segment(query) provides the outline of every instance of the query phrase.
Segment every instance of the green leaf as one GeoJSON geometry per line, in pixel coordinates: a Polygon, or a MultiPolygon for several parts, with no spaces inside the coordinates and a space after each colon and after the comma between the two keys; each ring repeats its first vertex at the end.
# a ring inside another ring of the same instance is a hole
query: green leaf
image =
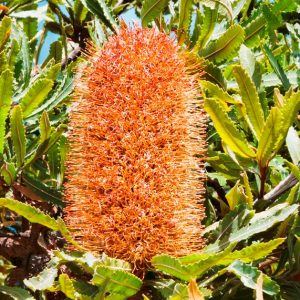
{"type": "Polygon", "coordinates": [[[61,41],[53,41],[55,42],[51,43],[48,56],[47,57],[43,64],[43,66],[47,64],[47,63],[53,59],[54,59],[55,63],[61,63],[63,50],[62,49],[62,45],[61,41]]]}
{"type": "Polygon", "coordinates": [[[226,88],[226,83],[222,72],[220,68],[216,66],[211,62],[207,60],[204,60],[203,64],[203,68],[205,72],[203,76],[202,77],[203,80],[206,80],[219,85],[219,86],[225,90],[226,88]]]}
{"type": "Polygon", "coordinates": [[[6,119],[9,113],[12,101],[13,85],[12,87],[13,81],[13,75],[11,71],[7,70],[0,75],[0,129],[0,157],[3,153],[5,139],[4,141],[5,136],[6,120],[6,119]]]}
{"type": "Polygon", "coordinates": [[[47,201],[56,205],[63,207],[64,205],[63,201],[62,203],[61,194],[56,189],[52,188],[51,188],[45,184],[40,180],[39,180],[33,176],[25,173],[23,173],[22,176],[25,186],[39,197],[45,201],[47,201]]]}
{"type": "Polygon", "coordinates": [[[196,50],[202,49],[207,43],[213,32],[217,23],[218,13],[218,9],[211,9],[208,7],[204,7],[203,20],[203,24],[201,25],[201,29],[200,34],[197,40],[195,47],[196,50]]]}
{"type": "Polygon", "coordinates": [[[238,164],[236,164],[228,154],[218,152],[214,152],[209,150],[208,152],[209,156],[207,159],[208,164],[211,166],[219,173],[228,179],[237,179],[240,177],[240,173],[242,169],[238,164]]]}
{"type": "Polygon", "coordinates": [[[83,6],[80,0],[75,0],[73,9],[74,11],[74,18],[75,20],[80,22],[84,21],[88,12],[87,8],[83,6]]]}
{"type": "Polygon", "coordinates": [[[282,83],[283,87],[287,92],[291,86],[291,85],[284,71],[273,54],[271,50],[266,46],[268,45],[264,45],[264,49],[268,59],[270,63],[276,74],[282,83]]]}
{"type": "Polygon", "coordinates": [[[266,25],[266,21],[267,22],[261,12],[258,17],[251,21],[245,28],[245,45],[250,48],[253,47],[257,46],[259,44],[260,38],[263,34],[265,30],[266,25]]]}
{"type": "MultiPolygon", "coordinates": [[[[123,296],[119,299],[126,299],[130,296],[134,295],[138,292],[142,285],[142,281],[137,277],[130,273],[118,270],[113,270],[105,266],[97,266],[94,275],[92,279],[92,283],[98,286],[102,289],[101,292],[103,294],[108,293],[112,296],[123,296]]],[[[110,298],[113,299],[115,298],[110,298]]]]}
{"type": "Polygon", "coordinates": [[[61,83],[57,85],[51,97],[42,104],[36,109],[34,111],[30,117],[31,118],[38,117],[42,111],[46,110],[48,112],[52,109],[60,104],[70,95],[73,90],[73,78],[68,76],[68,74],[63,74],[65,75],[61,83]]]}
{"type": "Polygon", "coordinates": [[[247,226],[244,226],[237,230],[229,232],[229,235],[221,241],[219,240],[207,246],[204,250],[206,252],[214,252],[225,247],[229,244],[245,240],[254,235],[261,232],[264,232],[276,224],[285,220],[291,215],[297,211],[298,205],[295,204],[288,206],[287,202],[282,204],[279,204],[265,211],[258,213],[252,218],[247,226]]]}
{"type": "MultiPolygon", "coordinates": [[[[257,281],[259,277],[262,272],[258,269],[256,268],[239,261],[235,261],[228,267],[227,268],[228,271],[234,273],[242,282],[245,286],[255,290],[257,289],[257,281]]],[[[274,281],[270,279],[267,275],[263,274],[263,292],[269,295],[277,295],[280,291],[279,285],[274,281]]]]}
{"type": "MultiPolygon", "coordinates": [[[[22,19],[23,27],[22,25],[23,30],[27,36],[30,45],[31,53],[34,53],[37,42],[37,38],[36,40],[35,37],[38,31],[38,20],[34,18],[27,17],[22,19]]],[[[37,5],[33,5],[35,10],[37,7],[37,5]]]]}
{"type": "Polygon", "coordinates": [[[45,110],[42,114],[40,121],[40,143],[42,143],[46,140],[49,139],[51,132],[51,125],[49,119],[48,114],[45,110]]]}
{"type": "Polygon", "coordinates": [[[192,12],[193,0],[180,0],[179,7],[179,15],[178,34],[179,41],[181,36],[188,37],[189,35],[189,30],[191,22],[192,14],[192,12]]]}
{"type": "Polygon", "coordinates": [[[24,280],[24,284],[30,289],[34,291],[40,290],[41,291],[49,289],[53,287],[54,286],[55,280],[58,274],[58,270],[56,265],[54,265],[54,266],[46,268],[42,271],[36,276],[24,280]]]}
{"type": "Polygon", "coordinates": [[[220,136],[224,141],[231,149],[233,151],[237,153],[243,157],[255,157],[255,154],[248,144],[246,140],[241,134],[217,101],[213,99],[205,99],[204,108],[208,113],[214,123],[216,129],[220,136]]]}
{"type": "Polygon", "coordinates": [[[81,1],[86,8],[93,14],[99,18],[99,19],[105,23],[105,25],[114,30],[118,27],[117,23],[113,14],[107,5],[104,0],[81,0],[81,1]]]}
{"type": "Polygon", "coordinates": [[[230,0],[201,0],[201,4],[215,10],[219,10],[223,15],[227,16],[228,19],[231,23],[233,19],[233,14],[230,0]]]}
{"type": "Polygon", "coordinates": [[[1,171],[0,173],[4,180],[7,185],[12,185],[16,179],[17,171],[14,164],[12,163],[3,163],[2,168],[1,166],[1,171]]]}
{"type": "Polygon", "coordinates": [[[240,25],[236,24],[229,27],[224,34],[216,40],[209,43],[204,49],[200,50],[199,55],[204,57],[205,59],[214,60],[219,63],[226,59],[228,60],[234,57],[243,42],[244,38],[244,31],[240,25]]]}
{"type": "MultiPolygon", "coordinates": [[[[201,87],[209,92],[209,98],[213,98],[218,100],[220,104],[222,102],[223,102],[231,104],[240,104],[240,102],[235,99],[217,85],[210,82],[209,81],[201,80],[200,83],[201,87]]],[[[222,105],[223,107],[225,106],[223,105],[222,105]]]]}
{"type": "Polygon", "coordinates": [[[264,116],[262,108],[259,99],[259,97],[254,84],[249,75],[241,66],[235,66],[233,69],[233,73],[239,86],[241,97],[246,109],[245,116],[246,119],[250,128],[259,141],[262,133],[262,129],[264,125],[264,116]]]}
{"type": "MultiPolygon", "coordinates": [[[[230,252],[219,261],[218,260],[218,265],[229,265],[234,261],[238,259],[246,263],[253,262],[260,259],[264,258],[268,255],[286,240],[283,238],[279,238],[267,242],[263,242],[255,243],[240,250],[237,250],[233,252],[230,252]]],[[[185,265],[188,264],[194,264],[207,259],[210,257],[215,256],[215,253],[196,253],[179,258],[180,262],[185,265]]]]}
{"type": "Polygon", "coordinates": [[[294,164],[297,165],[300,161],[300,150],[299,152],[300,146],[300,139],[298,134],[296,130],[292,127],[290,127],[286,138],[286,144],[290,155],[294,164]]]}
{"type": "Polygon", "coordinates": [[[256,62],[254,54],[249,48],[244,45],[241,45],[239,53],[239,58],[241,65],[244,68],[245,72],[246,70],[252,79],[255,71],[255,68],[256,62]]]}
{"type": "Polygon", "coordinates": [[[73,285],[72,281],[67,274],[60,274],[59,277],[60,290],[70,299],[78,299],[80,296],[76,291],[73,285]]]}
{"type": "Polygon", "coordinates": [[[49,216],[38,209],[30,205],[13,199],[1,198],[0,199],[0,206],[5,207],[14,212],[22,216],[28,220],[33,223],[37,223],[45,226],[53,230],[58,230],[58,228],[57,221],[49,216]]]}
{"type": "Polygon", "coordinates": [[[160,15],[160,14],[168,4],[169,2],[169,0],[144,0],[142,5],[141,14],[142,26],[146,28],[147,24],[153,20],[160,15]]]}
{"type": "Polygon", "coordinates": [[[232,250],[235,246],[235,244],[232,244],[222,252],[211,254],[207,254],[195,263],[191,264],[181,264],[180,259],[167,255],[157,255],[152,258],[151,263],[155,268],[162,272],[176,277],[182,280],[189,281],[197,278],[201,276],[211,268],[217,265],[222,264],[222,259],[228,255],[232,250]]]}
{"type": "Polygon", "coordinates": [[[170,275],[175,276],[175,277],[185,281],[189,281],[190,279],[194,278],[193,274],[191,274],[190,270],[186,266],[182,264],[178,258],[173,257],[169,255],[155,255],[151,260],[151,264],[158,270],[166,274],[170,275]]]}
{"type": "Polygon", "coordinates": [[[26,94],[22,99],[20,103],[22,110],[23,110],[24,118],[27,118],[34,110],[36,108],[42,103],[48,94],[51,90],[53,85],[53,80],[50,80],[45,78],[43,79],[39,79],[36,81],[34,83],[29,89],[26,94]]]}
{"type": "Polygon", "coordinates": [[[238,204],[247,202],[246,201],[244,193],[243,195],[243,190],[239,183],[239,179],[234,186],[234,187],[229,190],[225,197],[226,197],[228,203],[231,211],[232,210],[233,210],[238,204]]]}
{"type": "Polygon", "coordinates": [[[242,176],[245,189],[245,193],[248,206],[248,207],[252,209],[253,207],[253,201],[254,201],[252,193],[251,188],[248,177],[246,171],[241,174],[241,176],[242,176]]]}
{"type": "Polygon", "coordinates": [[[16,27],[13,23],[13,30],[16,35],[17,40],[19,45],[21,45],[20,52],[20,58],[22,62],[22,70],[21,68],[22,76],[22,80],[25,88],[26,87],[27,87],[29,83],[31,78],[32,62],[30,54],[29,45],[29,43],[26,34],[18,27],[16,27]]]}
{"type": "MultiPolygon", "coordinates": [[[[67,130],[67,126],[64,124],[60,124],[54,132],[52,132],[50,136],[39,144],[37,149],[30,156],[26,161],[24,168],[29,166],[30,165],[43,155],[49,153],[50,149],[58,142],[63,133],[67,130]]],[[[41,126],[49,126],[49,124],[44,124],[41,126]]],[[[51,128],[48,128],[49,131],[51,128]]],[[[49,136],[49,132],[47,133],[49,136]]]]}
{"type": "Polygon", "coordinates": [[[17,60],[17,56],[20,50],[20,47],[16,39],[12,39],[10,47],[10,50],[9,55],[7,61],[9,66],[12,72],[15,68],[16,60],[17,60]]]}
{"type": "Polygon", "coordinates": [[[266,167],[275,154],[277,154],[273,151],[277,149],[278,142],[279,144],[279,139],[283,137],[281,129],[283,121],[283,117],[278,107],[272,107],[271,111],[267,119],[264,127],[262,131],[263,133],[259,142],[257,150],[257,159],[261,167],[266,167]]]}
{"type": "Polygon", "coordinates": [[[268,255],[272,253],[273,249],[274,250],[286,240],[283,238],[279,238],[267,242],[263,242],[255,243],[242,249],[243,250],[237,250],[231,253],[222,260],[222,264],[226,265],[231,263],[235,260],[239,260],[246,263],[254,262],[255,261],[264,258],[268,255]]]}
{"type": "Polygon", "coordinates": [[[4,16],[4,17],[1,22],[0,27],[0,51],[2,51],[4,47],[10,36],[11,31],[11,27],[12,21],[11,23],[11,18],[4,16]]]}
{"type": "Polygon", "coordinates": [[[292,94],[292,96],[286,100],[281,110],[282,116],[284,117],[284,121],[282,127],[282,132],[285,139],[289,129],[292,125],[295,120],[296,120],[298,112],[300,109],[300,91],[297,92],[292,94]]]}
{"type": "Polygon", "coordinates": [[[32,223],[37,223],[42,225],[55,231],[60,231],[65,239],[71,243],[78,248],[83,249],[72,239],[70,234],[63,220],[60,217],[56,220],[38,209],[28,204],[12,199],[0,198],[0,206],[5,207],[21,216],[22,216],[32,223]]]}
{"type": "Polygon", "coordinates": [[[0,287],[0,294],[2,294],[6,295],[10,297],[10,299],[19,300],[34,300],[34,297],[27,291],[19,287],[12,287],[3,285],[1,286],[0,287]]]}
{"type": "Polygon", "coordinates": [[[23,119],[22,110],[20,106],[15,106],[13,110],[12,110],[10,122],[11,130],[11,136],[15,153],[16,156],[17,166],[20,167],[23,165],[25,157],[26,147],[25,129],[23,123],[23,119]]]}

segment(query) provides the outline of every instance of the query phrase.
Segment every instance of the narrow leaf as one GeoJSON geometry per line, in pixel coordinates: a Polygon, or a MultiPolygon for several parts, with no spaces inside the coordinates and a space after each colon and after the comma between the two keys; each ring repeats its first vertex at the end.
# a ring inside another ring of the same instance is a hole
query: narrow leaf
{"type": "Polygon", "coordinates": [[[13,85],[12,87],[13,79],[13,75],[11,71],[7,70],[0,75],[0,157],[3,153],[5,132],[6,122],[7,117],[9,113],[12,101],[12,93],[13,85]]]}
{"type": "Polygon", "coordinates": [[[40,79],[35,82],[29,89],[25,96],[22,99],[20,103],[22,110],[23,110],[24,118],[28,117],[34,110],[36,108],[42,103],[52,88],[53,84],[53,80],[51,80],[44,78],[45,79],[40,79]]]}
{"type": "Polygon", "coordinates": [[[268,45],[264,45],[264,49],[266,53],[268,59],[270,63],[276,74],[282,83],[283,87],[286,91],[291,87],[291,85],[284,71],[273,54],[271,50],[266,46],[268,45]]]}
{"type": "Polygon", "coordinates": [[[111,11],[107,5],[104,0],[80,0],[83,4],[90,12],[96,16],[105,23],[105,25],[109,27],[113,30],[115,30],[118,26],[116,21],[111,11]]]}
{"type": "Polygon", "coordinates": [[[195,47],[196,50],[202,49],[207,43],[209,40],[214,30],[217,23],[218,13],[218,9],[213,9],[204,6],[203,20],[203,24],[201,25],[201,29],[199,37],[197,40],[195,47]]]}
{"type": "Polygon", "coordinates": [[[253,199],[254,201],[251,188],[248,177],[246,171],[242,173],[243,182],[244,184],[246,197],[248,206],[252,209],[253,207],[253,199]]]}
{"type": "Polygon", "coordinates": [[[282,115],[278,107],[272,107],[271,111],[269,115],[263,128],[263,134],[259,142],[257,150],[257,159],[261,167],[267,166],[269,162],[275,154],[274,151],[277,147],[279,140],[282,136],[281,128],[283,120],[282,119],[282,115]]]}
{"type": "Polygon", "coordinates": [[[256,268],[246,264],[239,261],[236,261],[230,265],[227,269],[229,271],[233,273],[239,278],[245,286],[255,290],[257,289],[257,281],[260,275],[262,274],[263,278],[263,292],[269,295],[276,295],[279,293],[280,289],[277,283],[269,278],[269,277],[256,268]]]}
{"type": "Polygon", "coordinates": [[[300,161],[300,139],[298,134],[296,130],[292,127],[290,127],[286,138],[286,144],[290,155],[294,164],[297,165],[300,161]]]}
{"type": "Polygon", "coordinates": [[[143,3],[141,11],[142,26],[145,27],[150,22],[160,15],[160,14],[168,4],[169,2],[169,0],[144,0],[143,3]]]}
{"type": "Polygon", "coordinates": [[[179,20],[178,29],[179,39],[180,41],[180,36],[188,37],[189,33],[190,23],[191,25],[192,10],[193,0],[180,0],[179,7],[179,20]]]}
{"type": "Polygon", "coordinates": [[[260,38],[263,34],[265,30],[267,21],[261,13],[260,15],[249,23],[245,28],[245,45],[248,47],[256,47],[259,42],[260,38]]]}
{"type": "Polygon", "coordinates": [[[230,0],[201,0],[201,4],[203,4],[203,5],[211,8],[212,9],[219,10],[223,15],[227,16],[228,20],[231,22],[232,22],[233,16],[233,14],[230,0]]]}
{"type": "MultiPolygon", "coordinates": [[[[1,285],[0,288],[0,296],[2,293],[2,296],[5,295],[9,296],[9,299],[18,300],[35,300],[33,296],[27,291],[26,290],[19,287],[12,287],[4,285],[1,285]]],[[[5,296],[4,299],[7,299],[5,296]]]]}
{"type": "Polygon", "coordinates": [[[224,141],[232,150],[238,154],[243,157],[255,157],[255,154],[248,144],[246,140],[241,134],[232,122],[216,100],[212,99],[206,99],[205,102],[204,107],[210,116],[213,122],[216,129],[220,136],[224,141]]]}
{"type": "Polygon", "coordinates": [[[235,66],[233,69],[233,73],[239,86],[240,91],[243,103],[244,103],[246,111],[245,116],[249,126],[252,131],[258,140],[259,140],[262,133],[262,129],[264,125],[264,116],[262,108],[259,99],[259,97],[254,84],[249,75],[241,66],[235,66]]]}
{"type": "Polygon", "coordinates": [[[11,18],[4,16],[4,17],[1,22],[0,27],[0,50],[1,52],[4,46],[8,40],[10,36],[11,30],[11,18]]]}
{"type": "Polygon", "coordinates": [[[73,285],[72,281],[67,274],[60,274],[59,277],[60,290],[70,299],[78,299],[80,296],[76,291],[73,285]]]}
{"type": "Polygon", "coordinates": [[[220,68],[214,65],[211,61],[207,60],[204,60],[203,64],[203,68],[205,72],[202,77],[203,81],[204,79],[206,80],[216,84],[225,90],[227,85],[226,86],[226,82],[222,72],[220,68]]]}
{"type": "Polygon", "coordinates": [[[58,273],[58,269],[55,265],[51,267],[47,267],[36,276],[24,280],[24,284],[30,289],[33,291],[37,291],[37,290],[41,291],[49,289],[53,287],[58,273]]]}
{"type": "Polygon", "coordinates": [[[232,59],[236,53],[239,49],[244,39],[244,31],[240,25],[236,24],[229,27],[225,33],[219,38],[215,41],[210,42],[203,50],[200,50],[199,55],[205,57],[205,59],[214,60],[219,63],[226,59],[232,59]]]}
{"type": "Polygon", "coordinates": [[[267,210],[257,214],[251,219],[249,224],[240,228],[239,230],[230,232],[228,236],[222,240],[223,241],[218,240],[214,243],[209,245],[205,248],[205,252],[214,252],[221,248],[221,249],[225,247],[229,244],[234,242],[238,242],[247,239],[252,236],[260,232],[264,232],[276,224],[285,220],[291,215],[297,211],[298,207],[296,204],[288,206],[288,203],[279,204],[267,210]]]}
{"type": "Polygon", "coordinates": [[[45,110],[42,114],[40,121],[40,143],[42,143],[50,137],[51,131],[51,127],[48,115],[46,111],[45,110]]]}
{"type": "Polygon", "coordinates": [[[15,106],[13,110],[12,110],[10,122],[11,130],[11,136],[15,153],[16,156],[17,166],[20,167],[23,165],[25,157],[26,148],[26,144],[25,129],[23,123],[23,119],[22,110],[20,106],[15,106]]]}
{"type": "Polygon", "coordinates": [[[133,295],[138,292],[142,285],[142,281],[137,277],[130,273],[118,270],[112,270],[104,266],[96,267],[94,275],[92,279],[93,284],[100,286],[103,285],[104,289],[104,293],[106,292],[112,295],[119,295],[123,296],[123,299],[127,299],[128,297],[133,295]]]}

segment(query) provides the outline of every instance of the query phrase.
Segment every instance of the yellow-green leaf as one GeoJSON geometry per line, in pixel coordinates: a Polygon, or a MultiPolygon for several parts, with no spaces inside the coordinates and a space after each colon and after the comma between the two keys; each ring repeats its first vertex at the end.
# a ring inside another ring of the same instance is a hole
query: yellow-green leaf
{"type": "Polygon", "coordinates": [[[245,138],[241,134],[217,101],[214,99],[206,99],[205,102],[204,107],[210,116],[212,120],[217,131],[226,144],[230,147],[232,151],[238,154],[243,157],[248,157],[252,158],[255,157],[255,154],[248,144],[245,138]]]}
{"type": "Polygon", "coordinates": [[[141,12],[142,26],[144,27],[150,22],[160,15],[160,14],[168,4],[169,0],[144,0],[142,6],[141,12]]]}
{"type": "Polygon", "coordinates": [[[0,51],[1,51],[8,40],[10,36],[11,30],[11,23],[12,23],[10,18],[6,16],[3,17],[0,27],[0,51]]]}
{"type": "Polygon", "coordinates": [[[23,119],[22,110],[20,106],[15,106],[12,112],[10,120],[11,134],[11,136],[16,157],[17,165],[19,168],[23,165],[25,157],[26,149],[26,144],[25,129],[23,123],[23,119]]]}
{"type": "Polygon", "coordinates": [[[227,104],[235,104],[239,105],[242,103],[235,99],[217,85],[209,81],[203,80],[200,81],[201,88],[208,91],[208,98],[213,98],[218,100],[220,105],[226,110],[224,111],[228,111],[230,110],[227,104]]]}
{"type": "Polygon", "coordinates": [[[23,110],[24,118],[27,118],[34,110],[36,108],[43,102],[48,94],[51,90],[53,85],[53,80],[49,80],[49,79],[44,78],[36,81],[29,89],[26,94],[22,99],[20,103],[22,110],[23,110]]]}
{"type": "Polygon", "coordinates": [[[259,97],[254,84],[248,73],[240,66],[235,66],[233,69],[233,73],[239,86],[240,92],[242,99],[243,104],[244,102],[245,108],[245,118],[251,130],[258,140],[260,139],[262,133],[262,129],[264,125],[264,117],[262,108],[259,99],[259,97]]]}
{"type": "Polygon", "coordinates": [[[226,59],[231,59],[236,53],[239,49],[244,39],[244,30],[240,25],[237,24],[230,26],[227,30],[221,37],[214,41],[211,41],[204,49],[200,50],[199,55],[205,57],[205,59],[214,60],[217,62],[221,62],[226,59]]]}
{"type": "Polygon", "coordinates": [[[260,139],[257,150],[257,159],[261,167],[267,166],[269,162],[272,158],[276,149],[280,139],[282,139],[282,134],[281,129],[283,120],[282,119],[282,115],[278,107],[273,107],[269,115],[263,128],[263,134],[260,139]]]}
{"type": "Polygon", "coordinates": [[[245,171],[242,175],[244,185],[245,189],[245,193],[248,206],[252,209],[253,207],[253,199],[254,201],[252,193],[251,188],[248,177],[246,172],[245,171]]]}
{"type": "Polygon", "coordinates": [[[9,113],[12,101],[12,89],[13,75],[11,71],[10,70],[6,70],[1,74],[0,79],[0,156],[3,152],[4,142],[5,133],[6,119],[9,113]]]}

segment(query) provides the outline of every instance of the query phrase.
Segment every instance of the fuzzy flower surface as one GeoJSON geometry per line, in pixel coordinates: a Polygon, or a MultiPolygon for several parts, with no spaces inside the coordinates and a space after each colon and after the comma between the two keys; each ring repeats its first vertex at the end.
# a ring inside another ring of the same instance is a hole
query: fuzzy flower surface
{"type": "Polygon", "coordinates": [[[93,49],[89,55],[88,62],[81,71],[81,76],[77,79],[70,117],[70,149],[67,161],[67,181],[65,185],[65,195],[67,202],[65,219],[73,231],[74,238],[84,247],[92,251],[100,252],[104,251],[107,255],[129,261],[139,268],[147,264],[154,255],[164,253],[179,256],[198,251],[203,247],[201,220],[204,218],[203,197],[205,146],[205,115],[201,108],[197,83],[197,76],[187,68],[185,56],[169,36],[153,29],[129,28],[123,26],[117,35],[111,36],[101,49],[93,49]]]}

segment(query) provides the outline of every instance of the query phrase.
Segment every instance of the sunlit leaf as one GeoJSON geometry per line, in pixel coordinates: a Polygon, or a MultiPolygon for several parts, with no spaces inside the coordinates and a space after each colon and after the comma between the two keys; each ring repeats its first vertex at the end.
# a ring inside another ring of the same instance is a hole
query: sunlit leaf
{"type": "Polygon", "coordinates": [[[148,26],[146,25],[160,15],[159,14],[164,10],[164,9],[168,4],[169,0],[144,0],[143,3],[141,11],[141,18],[143,27],[148,26]]]}
{"type": "Polygon", "coordinates": [[[15,106],[13,110],[12,110],[10,122],[11,126],[11,136],[15,153],[16,156],[17,166],[20,167],[23,165],[25,158],[26,148],[26,144],[25,129],[23,123],[23,115],[22,110],[20,106],[15,106]]]}
{"type": "Polygon", "coordinates": [[[0,156],[2,155],[4,146],[4,142],[6,123],[6,119],[10,110],[11,102],[12,104],[13,82],[13,75],[11,71],[7,70],[0,75],[0,156]]]}
{"type": "Polygon", "coordinates": [[[204,106],[205,109],[208,113],[214,123],[216,129],[220,136],[224,141],[233,151],[237,153],[243,157],[254,157],[255,155],[254,151],[250,147],[247,143],[246,139],[244,138],[238,130],[217,101],[213,99],[206,99],[204,106]]]}
{"type": "Polygon", "coordinates": [[[223,35],[216,40],[209,43],[204,49],[200,50],[199,55],[204,57],[205,59],[214,60],[219,63],[226,59],[231,59],[236,54],[244,40],[244,32],[241,26],[236,24],[229,27],[223,35]]]}
{"type": "Polygon", "coordinates": [[[247,121],[250,128],[259,141],[262,133],[262,129],[264,125],[264,117],[260,102],[259,97],[254,84],[249,75],[241,66],[234,66],[233,73],[239,86],[240,92],[242,99],[243,104],[244,102],[246,112],[245,117],[247,121]]]}

